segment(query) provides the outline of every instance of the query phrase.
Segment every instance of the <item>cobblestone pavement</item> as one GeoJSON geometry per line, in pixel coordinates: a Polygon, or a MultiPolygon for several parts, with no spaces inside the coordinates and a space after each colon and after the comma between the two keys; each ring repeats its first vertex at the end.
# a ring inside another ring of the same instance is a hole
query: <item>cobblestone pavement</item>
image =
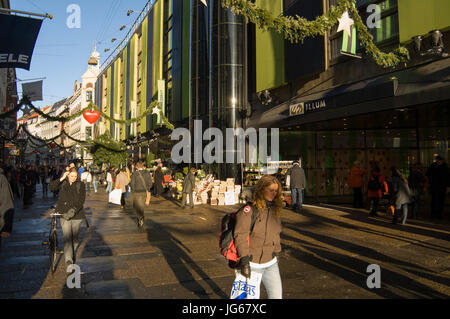
{"type": "MultiPolygon", "coordinates": [[[[228,268],[224,259],[218,253],[219,222],[224,213],[235,210],[237,206],[216,206],[202,205],[181,210],[178,203],[162,198],[152,198],[152,203],[145,213],[145,232],[138,231],[130,202],[124,210],[107,203],[107,195],[102,191],[88,195],[85,206],[90,228],[82,227],[77,262],[81,269],[81,289],[67,289],[62,254],[55,274],[50,273],[47,246],[43,244],[48,238],[49,221],[43,214],[55,200],[40,197],[39,188],[31,208],[24,209],[21,202],[17,202],[13,233],[9,239],[3,240],[0,255],[0,298],[111,298],[228,299],[235,272],[228,268]]],[[[283,298],[450,298],[450,225],[448,220],[440,221],[421,219],[411,220],[405,225],[392,225],[387,217],[369,217],[367,210],[358,210],[328,205],[314,206],[306,204],[301,214],[284,209],[282,213],[283,230],[282,235],[283,252],[279,262],[283,285],[283,298]],[[378,264],[381,270],[381,288],[368,289],[367,280],[371,273],[366,270],[370,264],[378,264]]],[[[62,251],[62,234],[60,229],[59,236],[62,251]]],[[[262,297],[267,296],[262,288],[262,297]]]]}

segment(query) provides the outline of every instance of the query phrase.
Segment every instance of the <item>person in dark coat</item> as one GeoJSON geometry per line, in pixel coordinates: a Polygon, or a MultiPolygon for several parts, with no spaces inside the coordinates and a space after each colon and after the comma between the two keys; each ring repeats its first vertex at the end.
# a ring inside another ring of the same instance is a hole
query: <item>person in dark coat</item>
{"type": "Polygon", "coordinates": [[[191,208],[195,207],[194,206],[193,199],[193,193],[195,186],[195,175],[196,169],[192,167],[189,172],[184,179],[183,183],[182,196],[181,208],[184,209],[186,204],[187,198],[188,194],[189,196],[189,203],[191,208]]]}
{"type": "Polygon", "coordinates": [[[56,211],[64,215],[60,219],[64,240],[64,253],[66,265],[67,266],[75,263],[76,251],[79,245],[79,241],[78,236],[82,221],[86,218],[85,213],[83,208],[86,195],[85,184],[78,180],[78,172],[76,168],[71,168],[62,175],[61,178],[55,180],[50,183],[49,187],[52,192],[59,189],[59,196],[56,205],[56,211]]]}
{"type": "Polygon", "coordinates": [[[24,176],[24,184],[23,201],[24,207],[26,207],[33,204],[32,198],[33,194],[34,175],[32,171],[31,170],[31,166],[30,168],[29,164],[23,172],[24,176]]]}
{"type": "Polygon", "coordinates": [[[154,180],[155,186],[154,184],[155,196],[158,197],[163,194],[164,189],[163,185],[164,181],[164,174],[162,173],[162,169],[160,165],[159,164],[156,170],[155,171],[154,180]]]}
{"type": "Polygon", "coordinates": [[[290,177],[290,184],[292,204],[292,208],[294,211],[301,212],[302,208],[303,200],[303,193],[306,186],[306,179],[304,171],[300,166],[299,161],[294,161],[292,166],[285,175],[290,177]],[[297,195],[298,197],[298,203],[297,200],[297,195]]]}
{"type": "Polygon", "coordinates": [[[392,166],[392,192],[394,195],[394,199],[395,209],[393,218],[392,223],[397,224],[399,217],[402,216],[402,224],[405,225],[408,215],[408,205],[411,201],[411,191],[409,187],[408,182],[405,176],[396,168],[392,166]]]}
{"type": "Polygon", "coordinates": [[[145,206],[149,206],[151,198],[150,190],[152,186],[152,178],[149,172],[145,168],[143,162],[138,162],[136,165],[136,170],[131,176],[130,185],[132,193],[133,208],[137,217],[137,223],[139,230],[143,231],[144,223],[144,214],[145,206]]]}
{"type": "Polygon", "coordinates": [[[448,167],[444,160],[441,156],[435,156],[435,162],[431,164],[427,171],[426,176],[428,177],[430,185],[430,189],[432,198],[431,203],[431,208],[432,218],[436,218],[441,219],[443,214],[446,194],[447,189],[450,185],[450,175],[448,167]]]}
{"type": "Polygon", "coordinates": [[[421,163],[415,163],[411,168],[408,180],[409,186],[411,190],[412,196],[411,201],[412,199],[412,213],[410,218],[417,218],[420,209],[421,201],[427,182],[427,178],[423,172],[423,168],[421,163]]]}

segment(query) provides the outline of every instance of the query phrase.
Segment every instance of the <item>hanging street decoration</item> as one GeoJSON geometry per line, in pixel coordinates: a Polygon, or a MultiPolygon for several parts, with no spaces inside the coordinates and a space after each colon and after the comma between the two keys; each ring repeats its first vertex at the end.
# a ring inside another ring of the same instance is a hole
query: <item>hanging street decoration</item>
{"type": "Polygon", "coordinates": [[[95,123],[100,117],[100,112],[96,110],[94,111],[87,110],[83,112],[83,116],[86,121],[91,124],[95,123]]]}
{"type": "Polygon", "coordinates": [[[339,24],[337,32],[343,31],[342,43],[341,54],[357,58],[362,58],[361,56],[356,54],[357,36],[356,28],[353,20],[349,16],[348,12],[347,10],[339,20],[339,24]]]}
{"type": "MultiPolygon", "coordinates": [[[[140,116],[127,120],[122,120],[111,118],[105,113],[101,111],[99,107],[92,103],[85,108],[69,116],[55,117],[44,113],[38,108],[31,103],[27,96],[24,96],[18,104],[14,108],[0,114],[0,119],[7,117],[16,112],[27,107],[39,114],[49,121],[55,121],[63,123],[68,122],[82,115],[89,122],[95,123],[101,115],[107,120],[119,124],[124,124],[128,125],[139,121],[149,115],[155,114],[160,116],[162,122],[169,130],[174,130],[174,125],[168,121],[161,109],[158,101],[153,101],[140,116]]],[[[108,145],[97,140],[93,140],[85,141],[76,139],[69,135],[64,129],[57,135],[49,139],[45,139],[40,137],[35,136],[28,131],[26,124],[20,124],[17,129],[13,137],[7,137],[0,133],[0,138],[4,139],[20,147],[22,139],[16,139],[22,130],[27,136],[26,142],[36,149],[32,153],[38,153],[37,149],[44,147],[51,149],[57,147],[66,150],[71,149],[74,145],[65,146],[58,143],[57,139],[65,137],[84,147],[90,148],[96,146],[114,152],[123,152],[127,150],[112,148],[108,145]]]]}
{"type": "Polygon", "coordinates": [[[337,32],[344,31],[346,32],[348,36],[351,36],[352,33],[351,30],[354,23],[353,19],[350,18],[349,15],[348,11],[345,11],[345,12],[339,20],[339,25],[337,31],[337,32]]]}
{"type": "Polygon", "coordinates": [[[156,105],[152,110],[152,114],[159,114],[160,112],[158,107],[156,105]]]}
{"type": "Polygon", "coordinates": [[[368,30],[355,6],[356,0],[338,0],[336,6],[332,5],[326,13],[318,17],[314,20],[310,21],[297,15],[296,17],[280,15],[275,16],[269,11],[258,6],[250,0],[221,0],[222,7],[231,10],[234,14],[241,15],[248,21],[252,22],[259,28],[263,30],[272,30],[284,36],[284,38],[293,43],[303,42],[305,38],[324,35],[329,31],[343,18],[341,27],[346,27],[348,34],[352,36],[353,32],[347,28],[349,21],[344,15],[345,11],[352,19],[360,41],[367,54],[379,65],[385,68],[390,67],[394,67],[409,60],[409,52],[405,47],[401,46],[389,53],[382,52],[373,42],[373,37],[368,30]]]}

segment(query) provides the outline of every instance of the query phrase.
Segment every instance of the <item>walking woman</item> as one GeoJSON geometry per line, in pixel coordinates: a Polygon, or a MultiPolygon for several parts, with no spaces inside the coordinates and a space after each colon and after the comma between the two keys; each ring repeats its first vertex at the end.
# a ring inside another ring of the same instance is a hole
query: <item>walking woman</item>
{"type": "Polygon", "coordinates": [[[242,275],[250,279],[252,271],[262,274],[261,280],[266,290],[269,299],[282,299],[282,284],[279,270],[277,257],[281,251],[280,236],[282,228],[281,223],[280,212],[282,205],[282,188],[280,183],[275,176],[268,175],[264,175],[257,183],[253,197],[253,204],[244,207],[237,213],[234,234],[237,251],[240,258],[238,262],[238,266],[242,275]],[[254,225],[251,229],[252,218],[252,214],[255,214],[254,225]]]}
{"type": "Polygon", "coordinates": [[[78,180],[78,172],[76,168],[71,168],[67,171],[60,178],[53,181],[49,186],[52,192],[59,190],[59,196],[56,205],[56,212],[63,214],[62,218],[60,219],[64,240],[64,252],[66,267],[71,264],[75,264],[75,259],[76,251],[79,245],[78,237],[81,224],[85,217],[85,213],[83,207],[85,200],[86,192],[84,183],[78,180]]]}
{"type": "Polygon", "coordinates": [[[411,192],[406,178],[397,168],[393,167],[392,170],[392,184],[395,203],[395,210],[392,223],[397,224],[400,213],[401,210],[403,214],[402,217],[402,224],[405,225],[408,214],[408,205],[411,201],[411,192]]]}

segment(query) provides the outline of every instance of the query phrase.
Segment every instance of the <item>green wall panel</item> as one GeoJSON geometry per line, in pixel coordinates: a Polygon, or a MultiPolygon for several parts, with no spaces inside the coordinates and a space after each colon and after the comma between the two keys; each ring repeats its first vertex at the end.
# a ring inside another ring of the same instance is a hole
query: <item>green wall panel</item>
{"type": "Polygon", "coordinates": [[[412,37],[419,35],[424,35],[435,29],[446,30],[450,28],[450,21],[449,17],[450,11],[450,0],[398,0],[399,16],[400,43],[411,41],[412,37]]]}
{"type": "MultiPolygon", "coordinates": [[[[122,61],[123,65],[122,70],[122,106],[121,104],[122,110],[121,115],[121,119],[126,119],[126,101],[127,93],[126,95],[127,84],[127,80],[126,76],[127,72],[127,51],[126,46],[123,52],[123,56],[122,61]]],[[[126,139],[126,132],[127,126],[123,124],[122,128],[122,132],[121,137],[122,140],[126,139]]]]}
{"type": "MultiPolygon", "coordinates": [[[[257,92],[279,86],[285,82],[284,50],[284,41],[283,37],[274,31],[264,31],[256,27],[256,88],[257,92]]],[[[283,0],[256,0],[256,5],[269,10],[272,14],[276,16],[283,13],[283,0]]]]}
{"type": "MultiPolygon", "coordinates": [[[[148,36],[148,15],[144,20],[142,24],[141,49],[142,48],[140,68],[141,68],[141,89],[140,93],[141,97],[140,114],[144,113],[147,108],[147,85],[152,85],[151,83],[147,83],[147,62],[148,54],[147,50],[148,36]]],[[[146,118],[143,118],[140,122],[140,132],[143,133],[147,131],[146,124],[146,118]]]]}
{"type": "MultiPolygon", "coordinates": [[[[111,93],[111,84],[112,70],[110,65],[107,70],[107,75],[106,84],[107,88],[106,101],[106,108],[105,113],[109,115],[110,114],[110,110],[111,106],[110,104],[112,91],[111,93]]],[[[105,124],[106,124],[106,128],[109,133],[112,134],[112,132],[110,132],[110,121],[107,120],[105,124]]]]}

